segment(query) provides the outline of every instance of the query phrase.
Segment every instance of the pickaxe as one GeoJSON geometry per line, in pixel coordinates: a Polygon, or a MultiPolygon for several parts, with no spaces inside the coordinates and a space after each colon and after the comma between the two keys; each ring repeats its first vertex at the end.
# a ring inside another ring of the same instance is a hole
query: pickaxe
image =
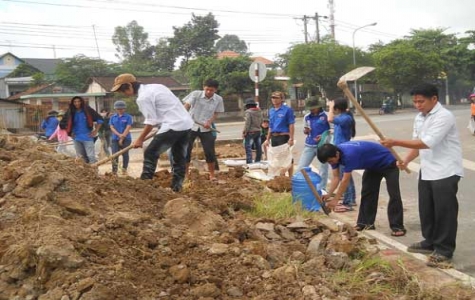
{"type": "MultiPolygon", "coordinates": [[[[347,85],[347,81],[353,81],[357,80],[375,69],[374,67],[359,67],[347,73],[340,78],[337,84],[338,87],[342,89],[344,93],[349,99],[352,102],[354,106],[381,140],[385,140],[385,137],[376,125],[372,121],[357,101],[347,85]]],[[[400,156],[396,153],[394,149],[390,148],[389,149],[391,152],[397,160],[397,161],[403,165],[403,162],[400,156]]],[[[407,166],[403,169],[408,173],[411,173],[407,166]]]]}

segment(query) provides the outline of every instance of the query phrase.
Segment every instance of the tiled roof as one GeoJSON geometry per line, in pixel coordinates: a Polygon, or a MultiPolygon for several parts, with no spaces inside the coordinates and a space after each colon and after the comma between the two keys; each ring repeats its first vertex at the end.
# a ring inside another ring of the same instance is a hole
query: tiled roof
{"type": "Polygon", "coordinates": [[[14,100],[19,100],[21,96],[27,95],[34,94],[54,84],[48,83],[50,84],[45,84],[33,87],[31,87],[24,91],[20,93],[14,95],[7,98],[7,100],[13,101],[14,100]]]}
{"type": "Polygon", "coordinates": [[[23,61],[34,67],[43,73],[48,75],[56,73],[55,72],[55,70],[58,63],[61,62],[61,59],[52,59],[32,58],[24,58],[23,61]]]}
{"type": "Polygon", "coordinates": [[[270,65],[274,64],[274,62],[270,60],[263,57],[252,57],[253,62],[260,62],[266,65],[270,65]]]}
{"type": "Polygon", "coordinates": [[[233,51],[227,50],[225,51],[223,51],[217,54],[217,58],[219,59],[226,58],[232,58],[241,56],[240,54],[233,51]]]}

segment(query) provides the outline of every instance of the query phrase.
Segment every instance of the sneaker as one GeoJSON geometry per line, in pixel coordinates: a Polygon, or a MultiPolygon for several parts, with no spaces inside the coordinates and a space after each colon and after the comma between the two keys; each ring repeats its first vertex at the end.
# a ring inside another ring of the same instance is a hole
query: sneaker
{"type": "Polygon", "coordinates": [[[121,168],[121,174],[124,175],[128,175],[127,169],[125,168],[121,168]]]}
{"type": "Polygon", "coordinates": [[[427,246],[423,246],[421,242],[411,244],[407,249],[407,252],[414,253],[429,254],[433,253],[434,250],[433,247],[427,246]]]}
{"type": "Polygon", "coordinates": [[[451,268],[454,266],[453,265],[450,258],[446,256],[434,252],[429,256],[427,264],[426,265],[430,267],[445,269],[451,268]]]}

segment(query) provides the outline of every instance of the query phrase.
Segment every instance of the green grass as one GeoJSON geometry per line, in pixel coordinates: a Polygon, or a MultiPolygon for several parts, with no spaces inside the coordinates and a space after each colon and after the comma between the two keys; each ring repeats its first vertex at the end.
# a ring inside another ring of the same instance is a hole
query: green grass
{"type": "Polygon", "coordinates": [[[273,193],[270,192],[261,194],[254,199],[254,207],[250,212],[249,210],[249,215],[253,217],[259,218],[282,219],[300,216],[304,218],[317,218],[321,216],[321,214],[317,212],[311,212],[303,209],[300,202],[292,203],[292,197],[290,193],[273,193]]]}

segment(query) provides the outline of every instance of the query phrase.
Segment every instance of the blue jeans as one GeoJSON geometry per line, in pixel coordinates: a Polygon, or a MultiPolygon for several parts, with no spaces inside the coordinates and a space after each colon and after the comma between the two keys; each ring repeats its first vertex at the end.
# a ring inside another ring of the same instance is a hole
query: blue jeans
{"type": "MultiPolygon", "coordinates": [[[[123,146],[119,145],[119,140],[112,140],[111,143],[112,154],[116,153],[123,149],[131,145],[131,139],[124,139],[122,145],[123,146]]],[[[127,151],[122,154],[123,162],[122,160],[123,169],[127,169],[128,168],[129,158],[129,151],[127,151]]],[[[118,169],[118,157],[117,157],[112,160],[112,171],[114,174],[117,173],[118,169]]]]}
{"type": "Polygon", "coordinates": [[[76,153],[76,155],[80,157],[87,163],[93,164],[97,161],[95,155],[95,151],[94,142],[92,141],[78,141],[74,140],[74,145],[76,153]]]}
{"type": "Polygon", "coordinates": [[[171,187],[174,191],[181,191],[183,182],[185,177],[186,162],[186,158],[190,136],[190,130],[180,131],[169,130],[169,131],[158,134],[154,137],[144,153],[143,172],[142,170],[141,179],[152,179],[154,175],[160,155],[171,148],[173,160],[172,168],[173,172],[171,187]]]}
{"type": "MultiPolygon", "coordinates": [[[[344,205],[355,204],[356,202],[356,194],[354,181],[352,177],[351,176],[349,184],[343,196],[343,203],[344,205]]],[[[340,165],[339,169],[340,177],[340,181],[343,176],[344,172],[344,166],[340,165]]]]}
{"type": "Polygon", "coordinates": [[[250,164],[251,163],[253,162],[252,157],[252,146],[255,145],[256,153],[255,163],[256,162],[260,162],[262,157],[262,149],[261,144],[260,131],[255,131],[257,132],[249,132],[245,135],[244,142],[245,149],[246,153],[246,163],[250,164]]]}
{"type": "MultiPolygon", "coordinates": [[[[310,166],[315,157],[317,157],[317,152],[318,148],[316,146],[314,147],[308,146],[306,145],[303,150],[301,154],[298,166],[296,172],[299,172],[302,168],[310,166]]],[[[320,182],[317,186],[317,190],[326,190],[326,188],[328,180],[328,171],[329,167],[328,163],[319,163],[319,174],[321,178],[320,182]]]]}

